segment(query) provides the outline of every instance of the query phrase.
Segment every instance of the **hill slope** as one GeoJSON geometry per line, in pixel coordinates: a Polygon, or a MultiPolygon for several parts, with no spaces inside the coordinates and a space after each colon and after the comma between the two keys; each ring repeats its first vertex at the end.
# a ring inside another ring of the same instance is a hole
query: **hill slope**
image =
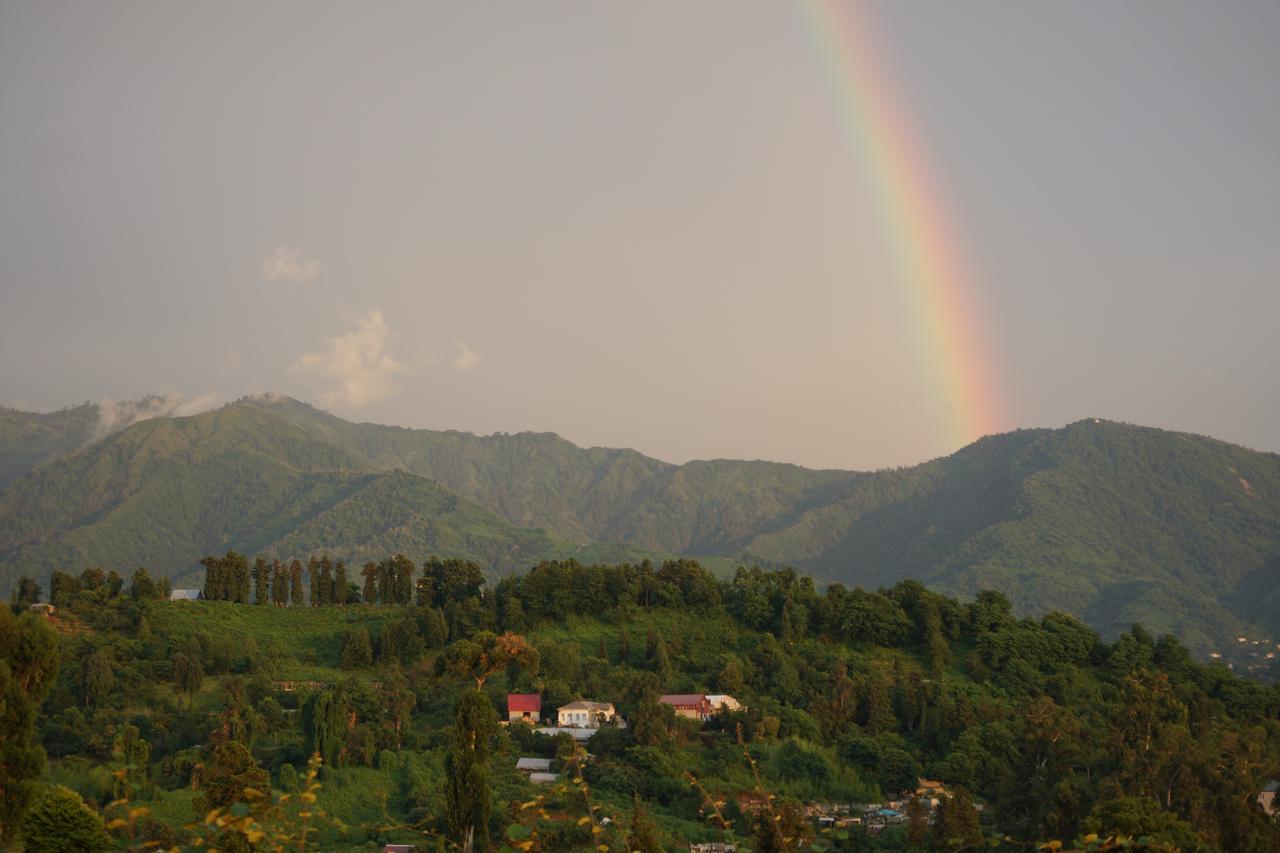
{"type": "Polygon", "coordinates": [[[525,530],[425,479],[401,472],[368,472],[339,447],[318,440],[270,413],[249,407],[234,406],[188,418],[161,418],[145,421],[37,470],[0,494],[0,563],[9,580],[23,573],[46,577],[53,569],[99,564],[127,571],[142,564],[178,579],[196,571],[200,556],[230,550],[290,558],[324,550],[339,558],[354,560],[396,552],[477,557],[500,571],[513,571],[545,558],[578,555],[583,549],[543,530],[525,530]]]}
{"type": "Polygon", "coordinates": [[[321,548],[354,560],[395,551],[471,555],[504,571],[524,567],[544,556],[604,554],[594,543],[608,542],[609,560],[666,552],[799,567],[827,580],[875,587],[913,576],[950,594],[967,595],[991,586],[1006,592],[1023,613],[1059,608],[1079,615],[1110,636],[1136,621],[1179,634],[1202,650],[1242,631],[1280,631],[1275,605],[1280,598],[1280,457],[1194,436],[1089,419],[1057,430],[1024,430],[983,439],[950,456],[910,468],[867,473],[811,470],[785,464],[723,460],[671,465],[629,450],[580,448],[552,434],[477,435],[351,423],[290,398],[272,395],[252,398],[194,418],[149,420],[35,471],[0,494],[0,563],[7,575],[96,562],[126,568],[139,563],[181,574],[203,553],[234,547],[254,553],[297,554],[321,548]]]}

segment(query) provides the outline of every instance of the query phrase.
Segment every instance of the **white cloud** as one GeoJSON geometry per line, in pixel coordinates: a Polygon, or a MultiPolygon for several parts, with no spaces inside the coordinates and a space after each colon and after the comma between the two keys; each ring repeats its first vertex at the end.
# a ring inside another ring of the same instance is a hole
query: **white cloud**
{"type": "Polygon", "coordinates": [[[378,402],[398,392],[400,376],[407,372],[406,368],[389,350],[392,333],[381,312],[375,310],[360,318],[353,330],[327,340],[323,351],[305,353],[290,369],[291,373],[304,377],[316,387],[325,406],[340,405],[355,409],[363,408],[378,402]]]}
{"type": "Polygon", "coordinates": [[[468,345],[460,341],[457,344],[457,353],[453,363],[455,369],[464,371],[469,370],[477,366],[479,362],[479,357],[468,345]]]}
{"type": "Polygon", "coordinates": [[[316,260],[303,261],[300,250],[279,245],[262,263],[262,276],[264,280],[271,281],[308,282],[315,278],[322,271],[322,265],[316,260]]]}
{"type": "Polygon", "coordinates": [[[174,394],[154,395],[135,401],[115,401],[104,399],[98,403],[98,417],[90,441],[96,441],[141,421],[159,417],[184,417],[202,413],[215,407],[222,402],[221,396],[213,391],[199,396],[189,398],[174,394]]]}

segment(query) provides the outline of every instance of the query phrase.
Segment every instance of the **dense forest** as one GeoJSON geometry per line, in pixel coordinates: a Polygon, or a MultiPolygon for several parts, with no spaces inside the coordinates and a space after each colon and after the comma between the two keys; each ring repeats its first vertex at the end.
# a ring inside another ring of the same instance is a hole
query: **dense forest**
{"type": "Polygon", "coordinates": [[[1179,641],[1135,626],[1110,644],[1072,616],[1017,619],[1006,596],[988,589],[965,604],[907,580],[876,592],[834,584],[819,592],[811,578],[788,570],[741,569],[723,580],[692,560],[615,565],[548,562],[491,584],[474,561],[393,556],[353,568],[324,556],[287,563],[233,553],[206,558],[202,601],[169,600],[169,582],[146,571],[56,573],[46,592],[35,579],[21,579],[0,622],[0,837],[18,849],[136,850],[200,845],[228,849],[371,849],[393,841],[426,849],[665,850],[719,840],[750,850],[1034,849],[1041,843],[1102,849],[1123,845],[1169,850],[1267,851],[1280,849],[1280,828],[1259,806],[1258,792],[1280,773],[1280,688],[1240,679],[1222,665],[1197,663],[1179,641]],[[546,718],[575,699],[614,704],[627,725],[603,725],[584,742],[505,721],[509,693],[537,697],[546,718]],[[663,694],[714,694],[740,702],[697,720],[679,715],[663,694]],[[556,781],[536,785],[515,767],[519,758],[545,759],[556,781]]]}

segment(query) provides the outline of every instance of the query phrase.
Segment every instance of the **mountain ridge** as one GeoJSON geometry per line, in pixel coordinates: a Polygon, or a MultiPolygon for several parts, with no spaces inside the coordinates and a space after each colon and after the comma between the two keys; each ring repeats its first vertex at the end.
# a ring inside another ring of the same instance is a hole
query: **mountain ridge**
{"type": "MultiPolygon", "coordinates": [[[[810,469],[788,463],[718,459],[674,465],[625,448],[581,448],[553,433],[475,434],[353,423],[283,395],[257,395],[195,416],[145,420],[37,465],[0,492],[0,579],[93,561],[131,571],[134,563],[168,556],[169,573],[188,577],[200,555],[233,547],[272,555],[319,549],[351,558],[370,558],[378,548],[477,557],[505,573],[547,558],[607,553],[636,559],[682,554],[715,561],[794,566],[825,581],[874,587],[912,576],[947,594],[967,596],[987,587],[1000,589],[1026,614],[1058,609],[1075,613],[1112,636],[1137,620],[1205,649],[1235,631],[1280,631],[1280,619],[1257,603],[1280,598],[1280,457],[1205,437],[1089,418],[1055,429],[1026,429],[985,437],[948,456],[912,466],[868,472],[810,469]]],[[[11,447],[0,432],[0,455],[11,447]]]]}

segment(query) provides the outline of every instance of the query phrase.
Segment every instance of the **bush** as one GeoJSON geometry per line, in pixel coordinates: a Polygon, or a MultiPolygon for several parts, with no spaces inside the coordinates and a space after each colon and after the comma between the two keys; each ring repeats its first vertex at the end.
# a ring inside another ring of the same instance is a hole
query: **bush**
{"type": "Polygon", "coordinates": [[[80,795],[63,786],[45,787],[37,796],[27,815],[22,828],[24,848],[29,853],[62,853],[73,850],[83,853],[106,853],[116,848],[104,827],[101,817],[84,803],[80,795]]]}

